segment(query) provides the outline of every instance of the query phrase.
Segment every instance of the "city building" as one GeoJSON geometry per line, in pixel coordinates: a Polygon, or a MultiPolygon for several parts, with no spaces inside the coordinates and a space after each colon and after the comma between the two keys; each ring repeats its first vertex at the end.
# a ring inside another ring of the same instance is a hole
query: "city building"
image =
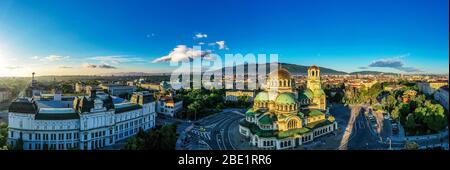
{"type": "Polygon", "coordinates": [[[162,81],[158,84],[159,83],[144,83],[137,85],[140,87],[148,90],[157,91],[164,93],[170,91],[174,90],[173,89],[171,85],[172,84],[170,84],[166,81],[162,81]]]}
{"type": "Polygon", "coordinates": [[[317,92],[320,90],[320,72],[318,67],[312,66],[308,71],[308,88],[313,94],[308,98],[311,101],[303,103],[308,103],[317,106],[311,107],[304,105],[298,100],[295,89],[295,84],[289,72],[283,68],[269,74],[265,91],[258,93],[254,100],[254,106],[245,113],[245,118],[239,121],[239,130],[240,134],[246,137],[250,140],[250,144],[259,148],[266,149],[284,149],[296,147],[308,142],[312,141],[316,138],[334,131],[338,128],[333,116],[329,115],[327,110],[321,109],[326,107],[325,99],[321,92],[317,92]],[[316,91],[318,99],[314,99],[314,93],[316,91]]]}
{"type": "Polygon", "coordinates": [[[90,150],[112,145],[119,141],[127,138],[136,134],[139,129],[146,130],[155,127],[155,102],[151,93],[145,92],[137,92],[132,95],[131,102],[114,103],[112,97],[108,94],[101,92],[92,92],[90,96],[77,96],[73,101],[37,100],[29,98],[22,98],[18,99],[9,106],[8,139],[9,144],[13,146],[17,145],[20,140],[25,150],[66,150],[71,149],[90,150]]]}
{"type": "Polygon", "coordinates": [[[91,94],[91,92],[96,91],[94,92],[104,91],[101,87],[94,85],[87,85],[86,87],[85,85],[84,91],[86,94],[86,95],[90,96],[91,94]]]}
{"type": "Polygon", "coordinates": [[[81,82],[77,82],[76,84],[75,82],[75,91],[76,93],[80,93],[85,92],[86,87],[85,83],[81,82]]]}
{"type": "Polygon", "coordinates": [[[426,94],[431,95],[438,89],[444,86],[448,86],[448,81],[431,81],[427,82],[421,82],[417,83],[419,90],[426,94]]]}
{"type": "Polygon", "coordinates": [[[179,112],[183,109],[183,101],[181,100],[176,100],[178,99],[171,97],[173,96],[161,96],[157,101],[156,108],[156,112],[167,116],[174,117],[175,114],[179,112]]]}
{"type": "Polygon", "coordinates": [[[126,94],[130,94],[134,92],[136,90],[135,87],[131,86],[122,85],[114,84],[102,84],[98,86],[104,90],[107,90],[109,94],[114,95],[112,96],[117,96],[126,94]]]}
{"type": "Polygon", "coordinates": [[[302,91],[300,94],[299,99],[300,105],[302,105],[306,106],[311,109],[318,109],[325,110],[326,108],[326,95],[322,88],[321,89],[320,73],[320,69],[316,66],[313,65],[308,69],[308,73],[306,90],[302,91]]]}
{"type": "Polygon", "coordinates": [[[8,88],[4,87],[0,87],[0,103],[5,102],[3,101],[8,101],[11,97],[11,92],[8,88]]]}
{"type": "Polygon", "coordinates": [[[234,101],[234,102],[238,101],[238,97],[244,96],[248,96],[249,97],[249,101],[253,101],[253,100],[255,96],[255,91],[243,90],[233,90],[229,91],[226,91],[226,93],[225,100],[228,101],[234,101]]]}
{"type": "Polygon", "coordinates": [[[448,86],[444,86],[436,90],[436,92],[434,94],[434,99],[440,103],[445,109],[449,110],[449,88],[448,86]]]}
{"type": "Polygon", "coordinates": [[[399,85],[393,84],[395,85],[389,85],[384,87],[384,90],[387,91],[391,92],[397,90],[401,89],[402,88],[407,87],[404,85],[399,85]]]}

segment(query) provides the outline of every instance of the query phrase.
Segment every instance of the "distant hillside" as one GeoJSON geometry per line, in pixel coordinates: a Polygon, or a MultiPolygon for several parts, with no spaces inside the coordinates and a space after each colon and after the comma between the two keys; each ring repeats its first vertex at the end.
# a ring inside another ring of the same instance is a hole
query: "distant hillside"
{"type": "MultiPolygon", "coordinates": [[[[293,64],[284,63],[280,63],[282,67],[286,69],[290,72],[295,75],[302,74],[307,74],[307,71],[310,66],[306,66],[293,64]]],[[[336,70],[324,67],[320,67],[319,65],[321,75],[322,74],[328,74],[339,75],[348,74],[345,72],[336,70]]]]}
{"type": "Polygon", "coordinates": [[[382,73],[385,75],[397,75],[397,73],[386,72],[374,71],[357,71],[359,72],[354,72],[350,73],[350,75],[354,75],[358,74],[363,75],[378,75],[382,73]]]}
{"type": "MultiPolygon", "coordinates": [[[[296,75],[306,75],[307,73],[307,71],[310,66],[306,66],[293,64],[283,63],[279,63],[279,66],[288,70],[291,74],[296,75]]],[[[322,75],[323,74],[329,74],[340,75],[347,74],[347,73],[342,71],[338,71],[333,69],[322,67],[319,66],[322,75]]],[[[266,63],[266,72],[269,73],[270,71],[270,63],[266,63]]],[[[221,69],[223,70],[223,71],[235,68],[233,67],[226,67],[221,69]]],[[[244,66],[246,70],[248,66],[248,64],[245,64],[244,66]]],[[[260,64],[259,63],[256,67],[258,70],[258,68],[260,64]]],[[[250,64],[251,66],[256,65],[254,64],[250,64]]]]}

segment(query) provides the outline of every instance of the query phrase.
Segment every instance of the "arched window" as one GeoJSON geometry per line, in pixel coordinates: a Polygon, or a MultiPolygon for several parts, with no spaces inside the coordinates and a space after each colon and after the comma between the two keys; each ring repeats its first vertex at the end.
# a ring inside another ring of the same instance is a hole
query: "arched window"
{"type": "Polygon", "coordinates": [[[290,120],[288,122],[288,129],[292,129],[297,128],[297,121],[294,119],[290,120]]]}

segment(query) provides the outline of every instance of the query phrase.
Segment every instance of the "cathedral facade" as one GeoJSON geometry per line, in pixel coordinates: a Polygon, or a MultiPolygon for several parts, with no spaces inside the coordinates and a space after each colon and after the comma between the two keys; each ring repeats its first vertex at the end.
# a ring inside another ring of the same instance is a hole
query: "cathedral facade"
{"type": "Polygon", "coordinates": [[[295,82],[290,73],[284,69],[279,69],[269,74],[266,84],[266,89],[255,96],[253,107],[248,110],[245,114],[245,118],[239,122],[239,131],[243,136],[248,137],[252,146],[264,149],[286,149],[296,147],[313,140],[318,137],[332,132],[337,129],[337,124],[334,120],[334,117],[328,114],[326,107],[326,96],[320,85],[320,70],[317,66],[313,66],[308,69],[308,77],[307,88],[299,93],[295,89],[295,82]]]}

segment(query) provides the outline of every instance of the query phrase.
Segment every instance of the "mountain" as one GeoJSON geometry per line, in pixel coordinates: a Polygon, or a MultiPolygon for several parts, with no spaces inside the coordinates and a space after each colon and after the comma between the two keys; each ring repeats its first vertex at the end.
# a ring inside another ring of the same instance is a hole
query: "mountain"
{"type": "MultiPolygon", "coordinates": [[[[307,74],[307,71],[310,66],[306,66],[293,64],[284,63],[280,63],[282,68],[284,68],[288,70],[291,74],[298,75],[303,74],[307,74]]],[[[336,70],[324,67],[320,67],[319,65],[320,71],[320,73],[325,75],[326,74],[337,75],[341,75],[348,74],[348,73],[341,71],[336,70]]]]}
{"type": "MultiPolygon", "coordinates": [[[[310,66],[306,66],[294,64],[283,63],[279,63],[279,67],[280,66],[283,68],[288,70],[291,74],[296,75],[306,75],[307,73],[307,71],[310,66]]],[[[348,73],[341,71],[339,71],[332,69],[324,67],[319,67],[321,72],[321,74],[327,75],[328,74],[337,75],[341,75],[348,74],[348,73]]],[[[257,68],[261,66],[259,65],[264,65],[262,64],[244,64],[244,67],[246,70],[249,65],[253,67],[253,66],[257,68]]],[[[270,71],[270,63],[266,63],[266,73],[269,73],[270,71]]],[[[231,69],[234,69],[234,67],[225,67],[221,69],[223,71],[231,69]]],[[[240,66],[242,65],[238,65],[238,67],[240,66]]]]}

